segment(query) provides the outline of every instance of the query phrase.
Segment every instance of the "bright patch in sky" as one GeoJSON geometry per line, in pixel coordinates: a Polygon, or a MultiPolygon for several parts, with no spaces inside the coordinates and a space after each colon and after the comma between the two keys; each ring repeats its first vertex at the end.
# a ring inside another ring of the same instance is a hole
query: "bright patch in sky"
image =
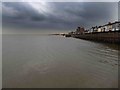
{"type": "Polygon", "coordinates": [[[49,12],[49,14],[50,14],[52,10],[48,3],[46,2],[28,2],[29,6],[30,5],[41,14],[43,14],[47,16],[49,12]]]}

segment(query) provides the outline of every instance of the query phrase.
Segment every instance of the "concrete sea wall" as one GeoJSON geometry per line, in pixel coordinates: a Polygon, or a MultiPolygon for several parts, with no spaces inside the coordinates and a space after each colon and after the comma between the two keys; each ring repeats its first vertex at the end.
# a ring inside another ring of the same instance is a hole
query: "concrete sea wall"
{"type": "Polygon", "coordinates": [[[116,32],[106,32],[92,33],[88,33],[80,35],[79,34],[75,34],[71,35],[72,37],[77,38],[89,40],[96,41],[106,42],[113,43],[120,43],[120,31],[116,32]]]}

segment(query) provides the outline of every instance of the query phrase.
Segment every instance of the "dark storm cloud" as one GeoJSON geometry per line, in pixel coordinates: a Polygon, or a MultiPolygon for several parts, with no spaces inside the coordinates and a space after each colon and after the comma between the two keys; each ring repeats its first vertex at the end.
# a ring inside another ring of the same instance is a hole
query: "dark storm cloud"
{"type": "Polygon", "coordinates": [[[74,3],[66,2],[46,3],[50,6],[48,9],[49,10],[51,10],[51,12],[45,13],[41,13],[33,8],[30,4],[23,2],[25,3],[15,2],[5,2],[1,4],[3,5],[2,6],[3,14],[2,12],[3,18],[3,25],[6,26],[16,27],[29,28],[39,28],[39,30],[42,29],[63,29],[70,30],[74,29],[78,26],[81,25],[87,28],[95,25],[99,25],[104,24],[110,21],[113,21],[117,19],[117,17],[114,13],[116,13],[117,7],[117,2],[115,3],[101,3],[95,2],[97,3],[91,2],[92,3],[88,2],[86,3],[78,2],[74,3]],[[112,15],[114,14],[114,16],[112,15]]]}
{"type": "Polygon", "coordinates": [[[18,3],[13,2],[9,3],[11,2],[8,3],[6,2],[2,4],[3,6],[2,10],[3,8],[3,19],[7,19],[5,18],[10,19],[15,21],[20,20],[24,20],[22,21],[30,19],[33,20],[43,20],[44,16],[39,14],[38,12],[34,10],[31,6],[26,3],[20,3],[16,2],[18,3]],[[10,11],[5,11],[8,9],[10,11]],[[11,14],[13,15],[9,15],[9,13],[11,14]]]}

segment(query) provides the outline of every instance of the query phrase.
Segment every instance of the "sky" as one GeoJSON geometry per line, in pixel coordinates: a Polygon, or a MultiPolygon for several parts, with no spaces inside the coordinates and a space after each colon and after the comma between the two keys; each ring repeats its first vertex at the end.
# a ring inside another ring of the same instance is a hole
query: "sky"
{"type": "Polygon", "coordinates": [[[85,27],[87,29],[97,25],[97,26],[107,24],[105,23],[117,21],[118,17],[118,3],[116,2],[2,2],[2,20],[3,34],[19,34],[30,33],[34,34],[51,33],[56,33],[74,31],[79,26],[85,27]]]}

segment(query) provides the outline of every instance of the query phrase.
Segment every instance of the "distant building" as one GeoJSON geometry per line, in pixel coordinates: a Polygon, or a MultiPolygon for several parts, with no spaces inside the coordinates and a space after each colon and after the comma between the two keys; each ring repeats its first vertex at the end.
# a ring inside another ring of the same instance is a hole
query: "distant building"
{"type": "Polygon", "coordinates": [[[110,21],[107,25],[107,31],[112,31],[112,23],[110,21]]]}
{"type": "Polygon", "coordinates": [[[88,33],[92,33],[94,30],[93,26],[92,28],[89,29],[91,30],[88,30],[88,33]]]}
{"type": "Polygon", "coordinates": [[[71,34],[84,34],[89,33],[93,34],[91,33],[104,32],[116,31],[120,31],[120,21],[118,21],[111,23],[110,21],[109,23],[102,26],[96,26],[86,30],[85,31],[84,27],[78,27],[75,32],[71,32],[71,34]]]}
{"type": "Polygon", "coordinates": [[[101,32],[105,32],[105,26],[101,26],[101,32]]]}
{"type": "Polygon", "coordinates": [[[84,32],[85,34],[90,32],[88,31],[90,30],[85,30],[84,32]]]}
{"type": "Polygon", "coordinates": [[[93,32],[98,32],[98,27],[96,25],[94,28],[93,26],[90,30],[91,34],[93,32]]]}
{"type": "Polygon", "coordinates": [[[94,27],[94,32],[98,32],[98,27],[96,27],[98,26],[94,27]]]}
{"type": "Polygon", "coordinates": [[[112,23],[112,31],[119,31],[120,29],[120,22],[116,22],[112,23]]]}
{"type": "Polygon", "coordinates": [[[120,22],[115,22],[113,23],[109,22],[108,24],[101,26],[97,27],[96,25],[96,27],[92,27],[90,30],[90,32],[104,32],[115,31],[119,31],[120,29],[120,22]]]}
{"type": "Polygon", "coordinates": [[[85,30],[84,27],[78,27],[75,32],[75,34],[84,34],[85,30]]]}
{"type": "Polygon", "coordinates": [[[115,22],[113,23],[109,22],[108,24],[101,26],[103,27],[103,31],[107,32],[110,31],[119,31],[120,29],[120,22],[115,22]]]}
{"type": "Polygon", "coordinates": [[[99,26],[97,30],[97,32],[102,32],[102,26],[99,26]]]}

